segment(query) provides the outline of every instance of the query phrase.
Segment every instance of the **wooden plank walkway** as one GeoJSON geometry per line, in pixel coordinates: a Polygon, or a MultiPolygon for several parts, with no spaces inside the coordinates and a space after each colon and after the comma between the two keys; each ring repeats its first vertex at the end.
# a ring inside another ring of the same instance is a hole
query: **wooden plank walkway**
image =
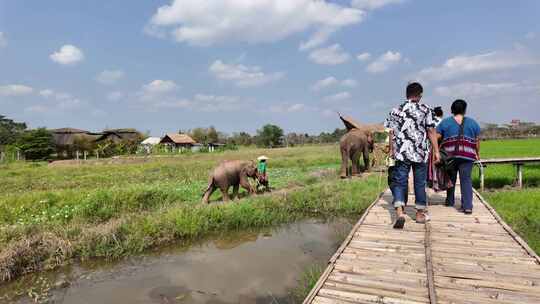
{"type": "MultiPolygon", "coordinates": [[[[453,208],[444,206],[444,196],[436,194],[429,195],[431,223],[421,225],[414,222],[415,211],[414,206],[406,206],[408,216],[404,230],[394,230],[391,225],[395,217],[395,213],[390,203],[392,198],[391,193],[387,189],[367,210],[330,261],[328,267],[304,302],[321,304],[340,303],[375,303],[402,304],[425,303],[540,303],[540,258],[500,218],[477,192],[474,196],[474,214],[466,215],[453,208]]],[[[455,195],[457,205],[459,192],[459,186],[455,195]]],[[[414,195],[408,199],[414,203],[414,195]]]]}

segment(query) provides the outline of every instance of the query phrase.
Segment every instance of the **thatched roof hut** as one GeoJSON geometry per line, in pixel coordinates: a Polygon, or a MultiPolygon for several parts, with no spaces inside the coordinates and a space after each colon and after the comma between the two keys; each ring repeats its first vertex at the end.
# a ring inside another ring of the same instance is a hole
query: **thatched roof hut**
{"type": "Polygon", "coordinates": [[[161,139],[160,143],[162,144],[166,144],[171,145],[177,147],[191,147],[198,144],[195,140],[192,139],[189,135],[185,134],[172,133],[168,133],[161,139]]]}
{"type": "Polygon", "coordinates": [[[102,141],[108,140],[116,143],[124,141],[142,141],[143,136],[140,132],[134,129],[127,128],[125,129],[112,129],[104,130],[100,136],[96,140],[97,142],[102,141]]]}
{"type": "Polygon", "coordinates": [[[93,141],[97,139],[100,135],[100,133],[93,133],[89,131],[73,128],[60,128],[56,129],[50,130],[53,136],[54,143],[58,147],[65,147],[72,146],[79,141],[93,141]]]}

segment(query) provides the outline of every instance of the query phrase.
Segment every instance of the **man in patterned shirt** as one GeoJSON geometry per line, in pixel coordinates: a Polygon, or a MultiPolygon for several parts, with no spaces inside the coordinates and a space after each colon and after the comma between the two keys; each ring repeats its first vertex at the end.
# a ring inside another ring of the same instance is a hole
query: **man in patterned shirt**
{"type": "Polygon", "coordinates": [[[436,124],[433,110],[427,105],[419,102],[422,97],[423,89],[421,85],[415,82],[408,85],[406,89],[407,100],[391,111],[385,122],[385,127],[391,129],[390,135],[391,141],[391,157],[395,158],[396,163],[391,179],[392,183],[393,201],[397,216],[394,228],[402,229],[405,223],[404,207],[407,195],[409,171],[413,169],[416,210],[416,223],[425,223],[428,219],[426,212],[427,204],[425,185],[426,187],[427,163],[429,157],[430,145],[428,138],[433,148],[433,155],[435,163],[439,163],[440,157],[435,128],[436,124]]]}

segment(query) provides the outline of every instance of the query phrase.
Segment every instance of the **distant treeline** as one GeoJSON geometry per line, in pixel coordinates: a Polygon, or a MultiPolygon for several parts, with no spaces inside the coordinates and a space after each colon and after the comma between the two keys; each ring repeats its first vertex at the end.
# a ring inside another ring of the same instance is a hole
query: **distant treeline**
{"type": "Polygon", "coordinates": [[[526,122],[518,122],[518,123],[502,125],[488,123],[483,125],[482,128],[481,138],[485,140],[488,139],[508,139],[531,138],[540,137],[540,126],[534,123],[526,122]]]}

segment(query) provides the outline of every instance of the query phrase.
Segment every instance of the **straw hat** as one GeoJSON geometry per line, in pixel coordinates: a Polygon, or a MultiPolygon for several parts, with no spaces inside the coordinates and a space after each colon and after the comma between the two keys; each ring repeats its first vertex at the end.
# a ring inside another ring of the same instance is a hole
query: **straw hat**
{"type": "Polygon", "coordinates": [[[264,160],[268,160],[269,158],[268,157],[263,155],[263,156],[258,157],[257,160],[261,161],[264,160]]]}

